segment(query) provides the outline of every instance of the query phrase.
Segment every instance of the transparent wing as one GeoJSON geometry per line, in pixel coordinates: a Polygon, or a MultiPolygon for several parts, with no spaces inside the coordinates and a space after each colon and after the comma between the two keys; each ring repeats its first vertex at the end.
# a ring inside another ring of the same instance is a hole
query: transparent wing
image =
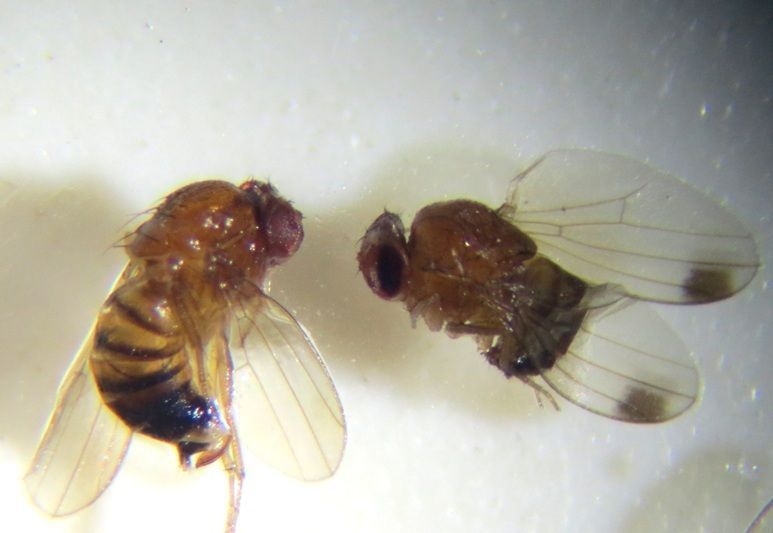
{"type": "Polygon", "coordinates": [[[39,508],[52,515],[61,516],[75,512],[91,504],[110,484],[122,462],[131,439],[132,431],[103,404],[88,364],[89,357],[93,344],[93,329],[68,370],[59,390],[56,404],[29,470],[25,477],[25,482],[32,499],[39,508]]]}
{"type": "Polygon", "coordinates": [[[553,389],[569,401],[592,412],[611,418],[630,422],[651,423],[668,420],[687,410],[696,400],[700,392],[701,383],[696,364],[679,337],[647,303],[624,298],[608,306],[590,310],[566,354],[559,356],[552,368],[542,371],[542,376],[553,389]]]}
{"type": "Polygon", "coordinates": [[[636,298],[669,303],[696,303],[718,300],[732,295],[750,282],[758,269],[759,259],[753,238],[740,221],[727,210],[696,189],[674,177],[632,159],[612,154],[583,150],[561,150],[548,153],[514,180],[500,213],[534,238],[540,251],[568,271],[594,284],[613,283],[621,285],[627,294],[636,298]]]}
{"type": "Polygon", "coordinates": [[[331,476],[340,464],[345,444],[345,423],[343,413],[335,388],[321,356],[309,336],[288,311],[270,297],[261,294],[241,302],[240,310],[236,312],[230,346],[234,364],[234,403],[242,442],[268,463],[287,474],[300,479],[317,480],[331,476]]]}

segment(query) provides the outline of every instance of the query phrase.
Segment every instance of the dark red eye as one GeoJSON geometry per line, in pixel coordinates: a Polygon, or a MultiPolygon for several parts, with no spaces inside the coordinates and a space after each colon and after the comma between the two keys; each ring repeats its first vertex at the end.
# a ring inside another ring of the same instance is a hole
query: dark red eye
{"type": "Polygon", "coordinates": [[[370,227],[365,234],[358,257],[360,269],[368,285],[375,294],[384,299],[393,299],[399,297],[403,291],[408,272],[408,264],[407,247],[402,223],[397,215],[385,211],[370,227]]]}
{"type": "Polygon", "coordinates": [[[239,187],[245,191],[253,205],[255,219],[257,227],[264,233],[268,243],[268,254],[275,259],[284,259],[293,255],[301,245],[304,236],[302,224],[302,216],[300,212],[294,209],[290,203],[279,196],[271,184],[249,179],[239,187]]]}
{"type": "Polygon", "coordinates": [[[304,236],[302,221],[302,215],[287,202],[274,196],[269,203],[265,219],[266,233],[268,237],[271,254],[277,257],[285,258],[294,254],[299,248],[304,236]]]}
{"type": "Polygon", "coordinates": [[[392,246],[387,245],[379,248],[377,252],[376,272],[378,284],[381,293],[388,298],[394,297],[401,290],[403,279],[403,274],[406,266],[402,255],[392,246]]]}

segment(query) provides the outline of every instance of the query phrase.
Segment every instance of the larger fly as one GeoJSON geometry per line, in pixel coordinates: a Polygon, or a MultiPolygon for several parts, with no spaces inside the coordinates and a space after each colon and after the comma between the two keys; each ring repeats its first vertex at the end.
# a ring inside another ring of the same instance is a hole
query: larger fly
{"type": "Polygon", "coordinates": [[[631,422],[659,422],[675,417],[694,403],[701,389],[697,366],[678,336],[644,301],[678,304],[700,304],[727,298],[745,287],[754,277],[759,263],[754,240],[739,220],[722,207],[680,180],[636,161],[616,155],[582,150],[564,150],[548,153],[514,179],[505,202],[497,211],[470,199],[441,202],[422,208],[415,217],[408,237],[398,216],[386,211],[367,229],[357,259],[367,285],[382,299],[402,301],[415,320],[421,316],[431,330],[445,330],[450,336],[473,335],[483,356],[507,376],[519,378],[557,406],[548,392],[534,378],[541,377],[553,390],[580,407],[605,416],[631,422]]]}
{"type": "Polygon", "coordinates": [[[68,515],[92,503],[107,488],[121,464],[133,434],[140,433],[175,446],[182,468],[200,467],[219,460],[229,476],[230,498],[226,531],[235,529],[244,472],[238,435],[268,461],[290,475],[303,479],[321,479],[332,475],[341,460],[345,439],[345,423],[337,393],[315,345],[288,311],[264,292],[263,283],[268,270],[294,255],[303,240],[302,216],[269,185],[251,179],[238,187],[222,181],[205,181],[186,186],[169,195],[147,221],[125,239],[129,262],[102,307],[92,329],[61,384],[56,405],[25,481],[36,505],[54,516],[68,515]]]}

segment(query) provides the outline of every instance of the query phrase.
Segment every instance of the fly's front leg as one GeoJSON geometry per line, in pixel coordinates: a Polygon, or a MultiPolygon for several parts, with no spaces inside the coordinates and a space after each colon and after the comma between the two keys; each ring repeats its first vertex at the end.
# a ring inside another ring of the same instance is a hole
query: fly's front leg
{"type": "Polygon", "coordinates": [[[223,344],[219,352],[222,356],[217,362],[217,374],[219,378],[217,385],[218,397],[223,409],[227,424],[230,429],[231,438],[224,453],[221,458],[224,468],[228,476],[229,490],[229,501],[226,528],[226,533],[234,533],[238,516],[242,491],[242,484],[245,473],[236,424],[234,419],[232,402],[233,394],[233,364],[228,347],[227,337],[223,334],[218,340],[223,344]]]}
{"type": "Polygon", "coordinates": [[[548,399],[556,411],[560,411],[560,407],[550,392],[528,376],[524,375],[518,375],[517,377],[523,382],[528,385],[534,390],[537,402],[540,408],[543,406],[541,398],[543,396],[548,399]]]}
{"type": "Polygon", "coordinates": [[[502,327],[495,327],[486,325],[449,322],[445,326],[445,332],[452,338],[456,338],[463,335],[473,335],[485,337],[492,337],[500,333],[502,327]]]}
{"type": "Polygon", "coordinates": [[[225,470],[228,476],[229,490],[229,502],[225,533],[234,533],[238,516],[242,491],[242,484],[244,476],[244,468],[237,434],[234,428],[233,433],[227,449],[221,458],[225,470]]]}

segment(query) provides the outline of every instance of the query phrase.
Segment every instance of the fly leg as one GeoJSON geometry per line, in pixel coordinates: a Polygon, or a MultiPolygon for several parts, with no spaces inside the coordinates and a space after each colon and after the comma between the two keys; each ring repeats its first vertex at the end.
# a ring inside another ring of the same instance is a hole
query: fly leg
{"type": "Polygon", "coordinates": [[[242,491],[242,486],[244,475],[244,469],[241,452],[238,439],[234,429],[232,438],[225,453],[221,457],[225,470],[228,476],[229,490],[229,501],[227,519],[225,531],[228,533],[234,533],[238,516],[242,491]]]}
{"type": "Polygon", "coordinates": [[[483,325],[464,323],[449,322],[445,326],[445,332],[452,338],[456,338],[463,335],[473,335],[492,338],[501,331],[501,327],[496,327],[483,325]]]}
{"type": "Polygon", "coordinates": [[[507,344],[513,341],[512,336],[501,335],[501,329],[479,325],[452,323],[447,323],[446,332],[452,337],[468,334],[476,335],[479,350],[485,356],[489,363],[501,369],[508,378],[515,376],[534,390],[538,405],[542,408],[543,404],[542,400],[543,396],[559,412],[560,407],[549,391],[531,378],[531,375],[537,375],[538,371],[533,367],[516,368],[510,358],[502,355],[514,352],[514,348],[507,344]]]}
{"type": "Polygon", "coordinates": [[[544,397],[552,404],[556,411],[560,411],[560,407],[550,392],[530,377],[526,375],[517,375],[518,379],[533,389],[535,393],[536,400],[540,408],[544,407],[541,398],[544,397]]]}
{"type": "Polygon", "coordinates": [[[245,473],[238,435],[238,431],[234,419],[232,406],[233,390],[233,364],[228,347],[227,337],[223,335],[218,338],[222,345],[219,352],[226,355],[218,359],[218,385],[217,390],[219,399],[224,408],[224,412],[227,424],[230,429],[231,439],[221,459],[228,476],[229,490],[229,503],[225,533],[234,533],[239,512],[242,490],[242,485],[245,473]]]}

